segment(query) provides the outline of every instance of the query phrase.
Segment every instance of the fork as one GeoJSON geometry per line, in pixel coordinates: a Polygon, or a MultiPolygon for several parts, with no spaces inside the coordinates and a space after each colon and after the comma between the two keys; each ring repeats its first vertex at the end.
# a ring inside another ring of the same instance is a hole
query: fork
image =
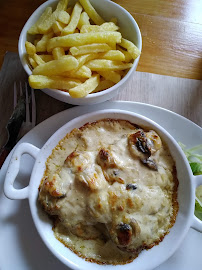
{"type": "MultiPolygon", "coordinates": [[[[25,90],[25,97],[26,115],[25,120],[22,124],[18,137],[18,140],[22,137],[36,125],[36,107],[34,91],[31,87],[31,92],[30,97],[28,91],[28,86],[26,82],[24,84],[24,88],[21,81],[19,84],[20,86],[20,96],[24,95],[23,94],[23,87],[25,90]],[[31,109],[31,119],[30,116],[30,107],[31,109]]],[[[14,86],[14,109],[15,107],[18,99],[17,90],[17,85],[15,81],[14,86]]]]}
{"type": "Polygon", "coordinates": [[[1,147],[0,152],[0,168],[1,168],[6,158],[19,139],[23,136],[31,129],[35,126],[36,122],[36,109],[34,91],[32,88],[29,96],[28,89],[28,84],[24,82],[23,86],[21,82],[19,84],[19,91],[17,91],[17,84],[15,81],[14,86],[14,109],[12,114],[7,123],[6,128],[8,133],[8,137],[7,141],[5,145],[1,147]],[[30,118],[30,107],[31,109],[31,121],[30,118]],[[22,91],[24,87],[25,91],[22,91]]]}

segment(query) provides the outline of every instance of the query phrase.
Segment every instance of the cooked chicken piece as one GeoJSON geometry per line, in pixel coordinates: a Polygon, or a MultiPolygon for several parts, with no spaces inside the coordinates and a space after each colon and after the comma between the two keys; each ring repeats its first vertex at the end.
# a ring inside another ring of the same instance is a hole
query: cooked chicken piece
{"type": "Polygon", "coordinates": [[[103,183],[103,178],[100,177],[100,174],[102,174],[100,167],[95,164],[94,159],[95,161],[95,157],[92,152],[87,152],[83,151],[81,152],[77,151],[73,151],[67,158],[65,162],[65,165],[70,168],[73,173],[75,174],[75,180],[76,180],[81,183],[87,188],[91,190],[95,190],[101,188],[103,183]]]}
{"type": "Polygon", "coordinates": [[[124,181],[120,176],[120,169],[118,165],[116,163],[113,157],[111,152],[107,149],[104,149],[104,148],[100,150],[97,157],[97,162],[101,167],[106,180],[111,184],[112,184],[115,182],[117,182],[123,184],[124,182],[124,181]]]}
{"type": "Polygon", "coordinates": [[[70,170],[74,173],[80,172],[85,170],[88,166],[88,164],[90,160],[89,152],[82,152],[82,153],[78,151],[73,151],[66,159],[64,164],[68,167],[72,169],[70,170]]]}
{"type": "MultiPolygon", "coordinates": [[[[108,184],[105,179],[103,175],[102,170],[95,162],[96,155],[90,152],[85,152],[73,151],[66,159],[63,166],[57,170],[57,172],[51,177],[53,178],[44,179],[43,183],[40,188],[39,199],[44,208],[49,214],[53,215],[57,215],[60,220],[64,214],[63,209],[63,205],[67,204],[69,205],[73,204],[72,198],[69,197],[69,192],[76,192],[77,188],[81,192],[80,196],[83,194],[88,194],[88,192],[94,192],[97,190],[105,188],[108,184]]],[[[85,208],[82,210],[82,206],[78,208],[80,208],[82,212],[85,212],[85,208]]]]}
{"type": "Polygon", "coordinates": [[[110,152],[108,152],[110,151],[104,148],[99,151],[97,159],[97,163],[104,169],[113,168],[117,168],[117,166],[110,152]]]}
{"type": "Polygon", "coordinates": [[[57,182],[60,181],[60,178],[58,174],[54,174],[51,180],[52,181],[46,181],[44,184],[44,191],[45,191],[51,195],[52,197],[59,198],[65,197],[66,193],[64,189],[63,191],[60,186],[57,185],[57,182]]]}

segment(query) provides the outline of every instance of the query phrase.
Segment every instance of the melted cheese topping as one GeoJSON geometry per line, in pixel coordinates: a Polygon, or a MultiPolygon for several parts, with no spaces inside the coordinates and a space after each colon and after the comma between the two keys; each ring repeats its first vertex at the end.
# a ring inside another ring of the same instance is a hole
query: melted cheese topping
{"type": "Polygon", "coordinates": [[[99,263],[122,264],[133,260],[141,250],[150,248],[159,243],[169,231],[170,227],[174,224],[178,209],[177,196],[177,187],[178,183],[175,170],[175,164],[166,145],[161,140],[156,132],[139,128],[127,121],[121,120],[104,119],[84,126],[74,130],[63,139],[53,151],[46,164],[46,170],[40,186],[39,199],[45,210],[50,214],[58,217],[54,227],[55,237],[79,255],[85,259],[99,263]]]}

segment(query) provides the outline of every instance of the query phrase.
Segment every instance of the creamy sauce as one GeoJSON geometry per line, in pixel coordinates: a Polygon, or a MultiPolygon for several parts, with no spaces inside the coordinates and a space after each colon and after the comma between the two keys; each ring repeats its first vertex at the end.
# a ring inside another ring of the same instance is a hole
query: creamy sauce
{"type": "Polygon", "coordinates": [[[159,243],[169,231],[174,224],[178,209],[177,196],[177,181],[174,161],[169,152],[168,148],[154,131],[144,130],[124,120],[105,119],[86,125],[79,129],[75,129],[63,139],[53,151],[46,164],[46,170],[40,186],[39,199],[45,210],[50,214],[58,217],[54,230],[56,238],[80,256],[86,259],[100,263],[115,264],[122,264],[133,260],[142,249],[148,249],[159,243]]]}

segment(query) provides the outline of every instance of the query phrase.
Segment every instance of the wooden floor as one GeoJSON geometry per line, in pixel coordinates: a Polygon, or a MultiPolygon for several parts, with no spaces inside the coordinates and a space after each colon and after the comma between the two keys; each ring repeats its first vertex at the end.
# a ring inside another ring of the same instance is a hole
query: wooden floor
{"type": "MultiPolygon", "coordinates": [[[[143,39],[143,49],[138,68],[138,71],[167,75],[186,78],[198,79],[202,79],[202,0],[113,0],[122,6],[131,13],[136,20],[140,28],[143,39]]],[[[0,1],[0,27],[1,31],[0,38],[0,67],[2,64],[4,55],[6,51],[12,51],[17,52],[18,39],[22,28],[26,21],[36,8],[45,1],[39,0],[8,0],[6,1],[0,1]]]]}

